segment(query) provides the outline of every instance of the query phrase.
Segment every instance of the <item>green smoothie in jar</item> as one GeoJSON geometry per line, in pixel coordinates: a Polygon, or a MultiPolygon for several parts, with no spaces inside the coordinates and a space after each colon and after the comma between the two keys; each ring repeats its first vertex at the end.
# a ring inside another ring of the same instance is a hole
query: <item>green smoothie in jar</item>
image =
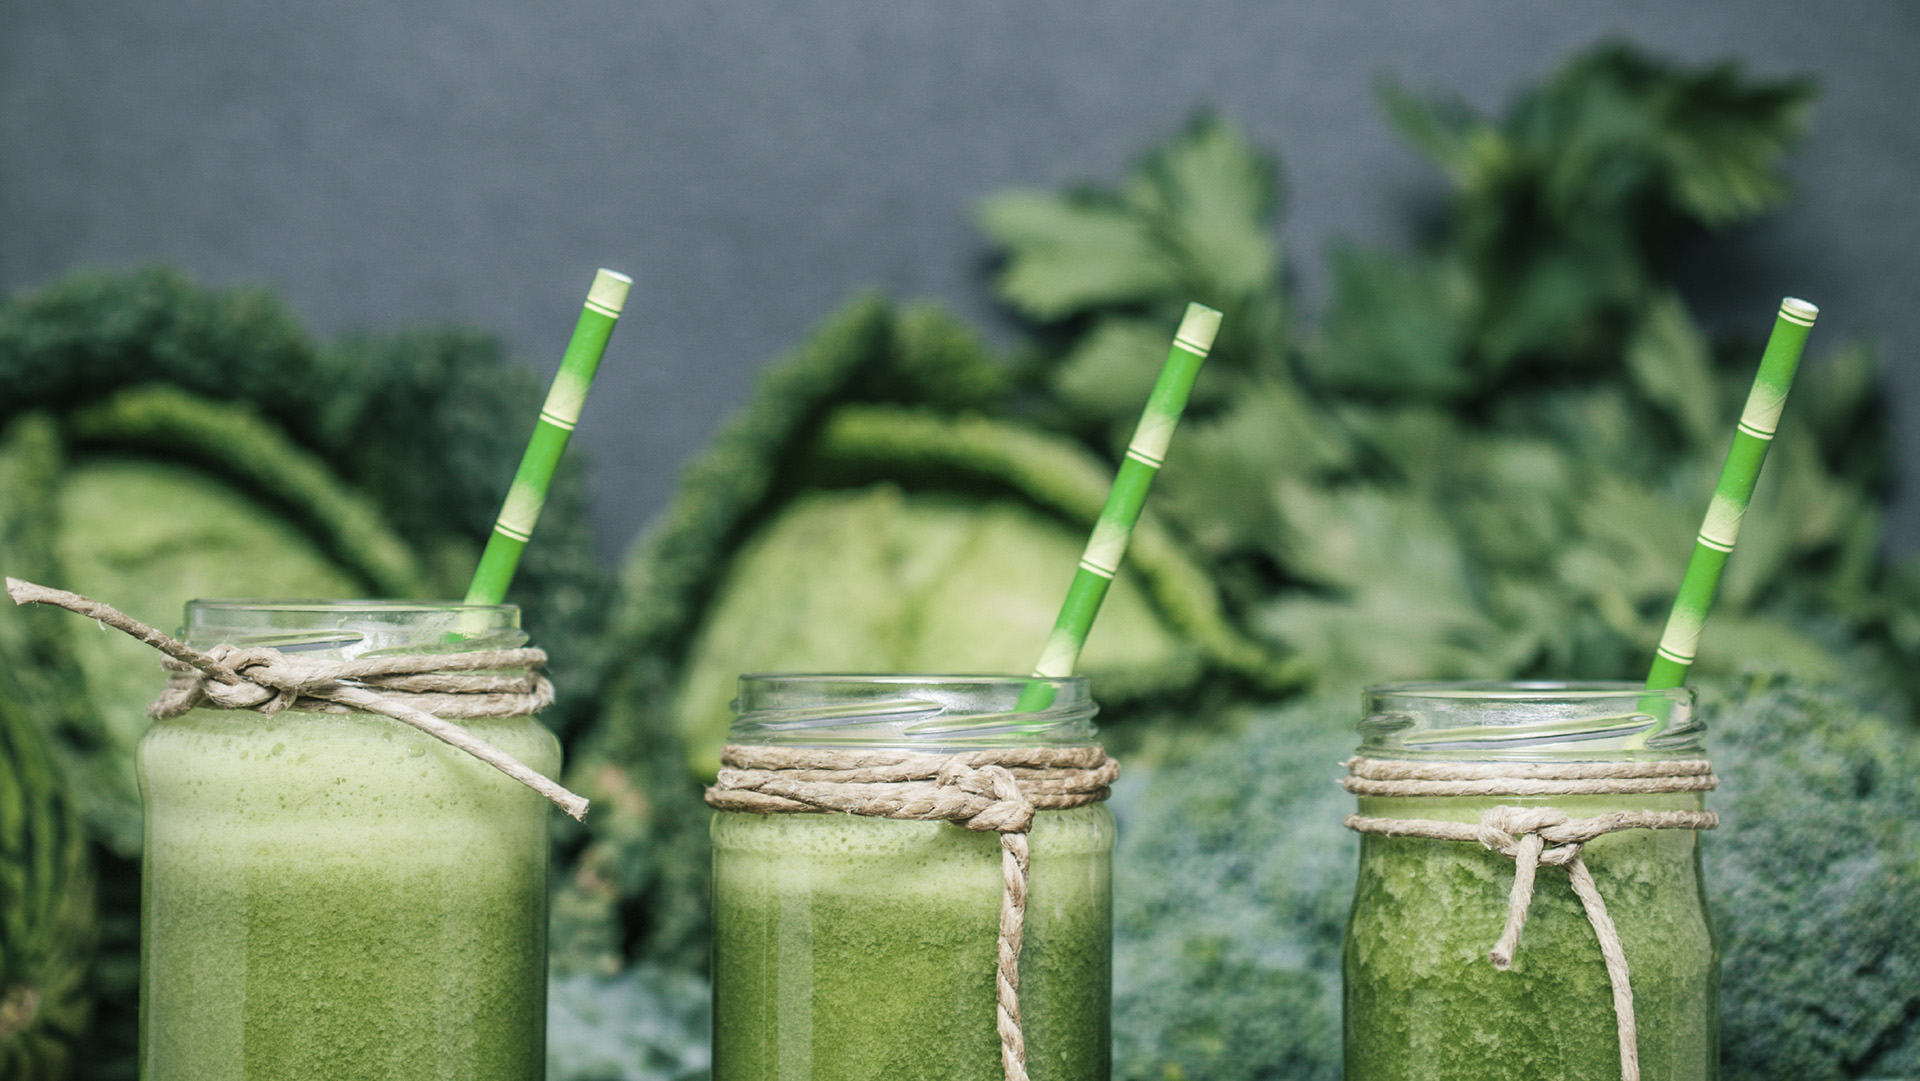
{"type": "MultiPolygon", "coordinates": [[[[1615,995],[1591,915],[1572,889],[1570,866],[1539,865],[1526,917],[1506,971],[1488,957],[1507,924],[1517,861],[1477,842],[1394,833],[1449,822],[1477,829],[1492,808],[1553,809],[1573,821],[1617,813],[1699,813],[1710,773],[1666,773],[1702,758],[1702,735],[1688,690],[1649,692],[1628,684],[1409,684],[1368,689],[1360,755],[1383,777],[1403,765],[1431,765],[1462,779],[1418,784],[1478,787],[1487,794],[1360,795],[1357,818],[1377,824],[1362,831],[1359,875],[1344,947],[1344,1076],[1350,1081],[1615,1081],[1623,1076],[1621,1035],[1615,995]],[[1531,767],[1566,767],[1565,774],[1591,775],[1612,763],[1640,778],[1549,780],[1546,785],[1681,788],[1692,790],[1569,794],[1518,794],[1497,788],[1528,785],[1531,767]],[[1656,713],[1665,714],[1658,736],[1645,738],[1656,713]]],[[[1618,937],[1627,965],[1639,1076],[1646,1081],[1708,1081],[1718,1076],[1717,1011],[1718,954],[1701,884],[1697,827],[1607,831],[1578,847],[1618,937]]],[[[1410,782],[1396,779],[1373,786],[1388,790],[1410,782]]]]}
{"type": "MultiPolygon", "coordinates": [[[[196,711],[155,724],[139,746],[139,769],[146,814],[142,917],[141,1060],[143,1081],[537,1081],[544,1076],[548,804],[541,796],[476,759],[391,718],[356,713],[196,711]]],[[[514,648],[525,641],[512,606],[414,605],[394,602],[326,603],[194,602],[187,611],[189,644],[271,645],[308,656],[343,659],[376,653],[514,648]]],[[[550,777],[560,766],[558,741],[529,715],[461,721],[470,732],[550,777]]]]}
{"type": "MultiPolygon", "coordinates": [[[[999,1081],[1004,1075],[996,1015],[996,958],[1004,887],[1000,837],[953,824],[828,813],[758,814],[719,810],[714,817],[715,1081],[999,1081]]],[[[1028,835],[1031,857],[1018,988],[1029,1075],[1034,1081],[1105,1081],[1110,1070],[1112,816],[1095,804],[1036,812],[1028,835]]],[[[1093,742],[1092,707],[1083,679],[1061,679],[1053,705],[1040,714],[1012,713],[1025,679],[985,677],[775,677],[743,677],[733,741],[816,747],[912,749],[943,753],[983,747],[1084,745],[1093,742]]]]}

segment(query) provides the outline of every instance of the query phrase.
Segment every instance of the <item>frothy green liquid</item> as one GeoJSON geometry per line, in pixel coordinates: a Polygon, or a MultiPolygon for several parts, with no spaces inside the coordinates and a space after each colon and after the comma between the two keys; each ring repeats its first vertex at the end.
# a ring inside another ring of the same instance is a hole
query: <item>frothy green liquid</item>
{"type": "MultiPolygon", "coordinates": [[[[1610,986],[1593,929],[1562,868],[1541,866],[1529,917],[1510,971],[1497,971],[1486,957],[1504,927],[1515,863],[1476,844],[1364,835],[1355,900],[1345,942],[1345,1079],[1353,1081],[1619,1081],[1620,1051],[1610,986]]],[[[1631,976],[1643,1081],[1710,1081],[1717,1076],[1717,951],[1700,886],[1697,833],[1679,830],[1632,830],[1602,836],[1584,846],[1584,859],[1623,941],[1631,976]]],[[[1538,805],[1546,800],[1361,799],[1362,815],[1475,822],[1493,804],[1538,805]]],[[[1575,818],[1615,810],[1698,810],[1697,795],[1551,801],[1575,818]]]]}
{"type": "MultiPolygon", "coordinates": [[[[999,1081],[1003,1076],[996,1013],[995,971],[1002,888],[1000,838],[944,823],[874,819],[842,815],[758,815],[723,812],[715,815],[715,1081],[999,1081]]],[[[1111,930],[1110,856],[1114,824],[1104,806],[1038,813],[1030,835],[1032,858],[1019,991],[1032,1081],[1105,1081],[1110,1069],[1111,930]]]]}
{"type": "MultiPolygon", "coordinates": [[[[539,796],[468,756],[384,717],[302,713],[199,712],[157,723],[140,744],[140,777],[147,808],[142,917],[141,1059],[143,1081],[537,1081],[544,1076],[547,805],[539,796]]],[[[557,740],[530,718],[467,722],[473,732],[549,776],[560,766],[557,740]]]]}

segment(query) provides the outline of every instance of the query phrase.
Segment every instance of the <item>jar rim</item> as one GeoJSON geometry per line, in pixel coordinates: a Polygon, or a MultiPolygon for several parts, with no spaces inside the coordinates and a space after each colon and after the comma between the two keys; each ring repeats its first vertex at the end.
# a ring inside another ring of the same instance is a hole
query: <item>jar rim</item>
{"type": "Polygon", "coordinates": [[[814,682],[830,684],[839,683],[918,683],[941,684],[1025,685],[1032,683],[1047,683],[1059,685],[1087,685],[1087,677],[1079,675],[1059,677],[1025,676],[996,673],[969,674],[965,673],[867,673],[845,672],[800,673],[769,672],[765,673],[743,673],[738,678],[742,681],[796,684],[814,682]]]}
{"type": "Polygon", "coordinates": [[[325,599],[311,598],[196,598],[186,602],[186,611],[232,612],[239,611],[279,612],[322,612],[345,611],[357,613],[395,613],[463,611],[478,612],[518,612],[518,606],[511,604],[473,604],[451,600],[415,600],[371,598],[325,599]]]}
{"type": "Polygon", "coordinates": [[[1362,692],[1359,753],[1364,757],[1546,761],[1697,757],[1704,752],[1704,729],[1691,687],[1648,690],[1642,683],[1622,681],[1472,680],[1464,681],[1422,681],[1371,685],[1362,692]]]}
{"type": "Polygon", "coordinates": [[[1085,676],[1045,677],[998,674],[846,673],[753,673],[740,676],[729,740],[735,743],[897,748],[929,751],[1004,746],[1072,746],[1094,743],[1097,731],[1091,720],[1097,711],[1085,676]],[[1051,691],[1043,704],[1022,697],[1034,685],[1051,691]]]}
{"type": "Polygon", "coordinates": [[[1642,683],[1630,681],[1476,680],[1449,681],[1431,680],[1396,682],[1368,685],[1362,693],[1367,697],[1386,696],[1443,700],[1482,698],[1505,700],[1556,700],[1668,698],[1672,700],[1691,699],[1694,691],[1689,687],[1648,689],[1642,683]]]}
{"type": "Polygon", "coordinates": [[[526,643],[518,605],[471,605],[460,602],[370,598],[330,599],[235,598],[190,600],[185,605],[182,638],[201,650],[222,644],[268,648],[345,660],[377,651],[447,652],[516,648],[526,643]]]}

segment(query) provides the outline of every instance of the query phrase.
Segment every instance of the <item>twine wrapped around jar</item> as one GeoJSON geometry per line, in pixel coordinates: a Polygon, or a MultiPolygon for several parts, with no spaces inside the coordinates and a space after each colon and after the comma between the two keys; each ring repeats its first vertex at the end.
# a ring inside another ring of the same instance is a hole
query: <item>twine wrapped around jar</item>
{"type": "MultiPolygon", "coordinates": [[[[1541,863],[1564,866],[1598,940],[1611,987],[1618,1032],[1622,1081],[1640,1081],[1637,1031],[1629,969],[1619,934],[1582,856],[1582,846],[1598,836],[1629,829],[1713,830],[1719,823],[1713,812],[1666,811],[1658,812],[1623,811],[1576,819],[1556,808],[1499,806],[1488,809],[1477,823],[1348,815],[1344,825],[1360,833],[1476,843],[1516,861],[1504,930],[1488,954],[1490,962],[1502,972],[1510,968],[1532,901],[1537,870],[1541,863]]],[[[1718,786],[1709,761],[1698,759],[1634,762],[1540,763],[1498,762],[1420,762],[1355,757],[1344,763],[1350,772],[1340,783],[1355,795],[1386,798],[1599,795],[1630,795],[1708,791],[1718,786]]]]}
{"type": "Polygon", "coordinates": [[[199,708],[252,710],[271,715],[282,710],[375,713],[406,723],[484,762],[547,798],[576,820],[583,820],[589,802],[446,718],[518,717],[540,711],[554,700],[552,684],[538,671],[548,657],[539,649],[484,650],[455,653],[415,654],[337,661],[283,653],[273,649],[221,645],[202,652],[103,603],[73,593],[6,578],[7,591],[16,604],[49,603],[111,626],[160,651],[173,678],[147,712],[158,721],[199,708]]]}
{"type": "Polygon", "coordinates": [[[794,747],[727,745],[716,784],[706,791],[706,802],[717,810],[765,814],[838,812],[884,818],[949,821],[975,831],[1000,833],[1003,887],[996,971],[997,1022],[1005,1081],[1027,1081],[1026,1050],[1019,1003],[1019,973],[1031,858],[1027,834],[1036,810],[1081,807],[1107,799],[1120,765],[1099,747],[1040,747],[985,750],[948,754],[865,748],[856,750],[794,747]]]}

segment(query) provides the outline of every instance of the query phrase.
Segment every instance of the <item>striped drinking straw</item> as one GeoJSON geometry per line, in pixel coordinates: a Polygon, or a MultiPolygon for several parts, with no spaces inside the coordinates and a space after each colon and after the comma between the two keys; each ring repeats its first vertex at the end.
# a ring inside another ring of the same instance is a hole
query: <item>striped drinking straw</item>
{"type": "Polygon", "coordinates": [[[1682,686],[1695,657],[1698,640],[1723,570],[1733,548],[1818,310],[1814,304],[1792,297],[1783,300],[1757,373],[1645,685],[1650,691],[1682,686]]]}
{"type": "Polygon", "coordinates": [[[603,267],[597,272],[527,448],[517,470],[465,598],[465,604],[501,604],[540,514],[559,463],[579,418],[590,387],[630,289],[631,278],[603,267]]]}
{"type": "MultiPolygon", "coordinates": [[[[1058,617],[1032,675],[1045,678],[1065,677],[1073,672],[1097,612],[1120,565],[1150,487],[1161,466],[1175,428],[1183,412],[1200,369],[1216,338],[1222,317],[1220,311],[1192,302],[1187,308],[1082,557],[1058,617]]],[[[1028,684],[1015,709],[1027,713],[1047,707],[1052,690],[1043,684],[1028,684]]]]}

